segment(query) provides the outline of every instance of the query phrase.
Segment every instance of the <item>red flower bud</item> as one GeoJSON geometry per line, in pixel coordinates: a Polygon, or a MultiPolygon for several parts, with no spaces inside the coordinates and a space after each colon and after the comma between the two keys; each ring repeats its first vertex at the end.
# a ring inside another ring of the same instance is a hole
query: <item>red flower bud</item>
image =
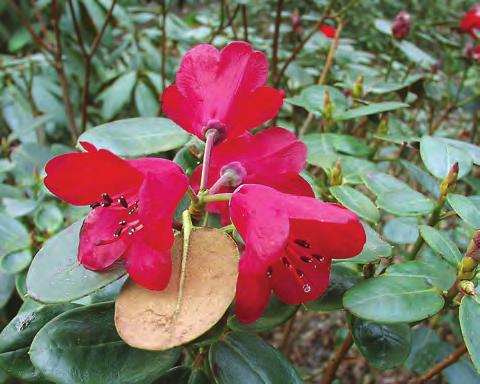
{"type": "Polygon", "coordinates": [[[402,40],[406,38],[410,32],[412,22],[412,18],[410,14],[402,10],[396,17],[391,29],[393,37],[397,40],[402,40]]]}
{"type": "Polygon", "coordinates": [[[291,23],[293,32],[297,34],[301,34],[303,31],[302,24],[301,15],[298,9],[295,9],[292,14],[291,19],[291,23]]]}

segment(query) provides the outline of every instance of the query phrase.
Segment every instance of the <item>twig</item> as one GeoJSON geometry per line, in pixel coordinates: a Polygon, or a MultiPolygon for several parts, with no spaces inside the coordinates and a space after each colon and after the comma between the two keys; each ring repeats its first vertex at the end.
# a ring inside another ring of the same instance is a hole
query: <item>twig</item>
{"type": "Polygon", "coordinates": [[[284,0],[278,0],[277,5],[276,11],[274,31],[272,49],[272,79],[275,80],[277,75],[278,55],[278,49],[279,35],[281,20],[281,16],[284,3],[284,0]]]}
{"type": "Polygon", "coordinates": [[[224,27],[225,9],[225,0],[220,0],[220,23],[218,27],[213,33],[209,40],[209,44],[211,44],[215,38],[217,36],[221,33],[224,27]]]}
{"type": "Polygon", "coordinates": [[[225,13],[228,21],[226,27],[231,26],[233,35],[235,40],[238,40],[236,28],[233,22],[233,20],[238,12],[240,8],[240,4],[239,6],[238,4],[234,11],[233,15],[230,14],[230,10],[228,4],[227,2],[225,5],[225,13]]]}
{"type": "Polygon", "coordinates": [[[431,379],[440,373],[446,368],[455,363],[467,352],[466,344],[463,344],[459,347],[452,353],[439,363],[435,365],[418,378],[412,381],[412,384],[420,384],[427,383],[431,379]]]}
{"type": "Polygon", "coordinates": [[[161,31],[162,35],[161,44],[161,72],[162,88],[162,92],[166,89],[166,67],[167,45],[167,34],[166,30],[167,12],[167,8],[165,2],[163,2],[161,7],[162,11],[162,16],[161,31]]]}
{"type": "Polygon", "coordinates": [[[329,362],[327,368],[327,370],[322,380],[322,384],[330,384],[335,378],[336,372],[340,363],[343,359],[353,344],[353,339],[351,333],[349,333],[339,348],[329,362]]]}
{"type": "Polygon", "coordinates": [[[244,32],[244,39],[247,43],[249,41],[248,34],[248,17],[246,4],[241,6],[242,12],[242,20],[244,32]]]}
{"type": "MultiPolygon", "coordinates": [[[[322,71],[321,75],[318,80],[317,84],[321,85],[325,83],[326,80],[334,59],[337,48],[338,48],[340,36],[345,24],[342,18],[341,20],[340,18],[334,39],[331,44],[327,56],[325,64],[322,71]]],[[[306,132],[309,126],[313,119],[313,113],[310,112],[307,117],[299,132],[299,137],[302,137],[306,132]]]]}
{"type": "Polygon", "coordinates": [[[296,316],[294,315],[287,323],[284,328],[283,331],[283,338],[282,343],[280,347],[280,349],[285,355],[288,351],[289,343],[291,332],[292,331],[296,316]]]}
{"type": "Polygon", "coordinates": [[[36,8],[35,0],[31,0],[31,5],[34,11],[35,17],[37,20],[41,30],[43,34],[44,39],[48,39],[48,31],[44,23],[40,13],[37,7],[36,8]]]}

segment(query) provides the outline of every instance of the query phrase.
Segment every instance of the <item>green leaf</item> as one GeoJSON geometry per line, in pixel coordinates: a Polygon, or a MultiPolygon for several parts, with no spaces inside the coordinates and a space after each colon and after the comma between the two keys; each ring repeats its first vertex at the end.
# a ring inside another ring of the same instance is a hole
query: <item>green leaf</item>
{"type": "Polygon", "coordinates": [[[217,384],[236,384],[240,383],[257,384],[272,384],[281,383],[298,384],[303,383],[293,367],[283,355],[254,334],[243,332],[236,332],[225,335],[223,339],[218,341],[211,346],[209,357],[210,365],[217,384]]]}
{"type": "Polygon", "coordinates": [[[101,113],[106,120],[109,120],[119,113],[123,106],[130,101],[132,92],[137,79],[137,75],[135,71],[131,71],[119,76],[99,97],[103,102],[101,113]]]}
{"type": "Polygon", "coordinates": [[[298,309],[298,305],[290,305],[284,303],[273,295],[272,295],[268,306],[263,315],[257,320],[251,323],[242,323],[236,319],[235,315],[229,316],[228,325],[231,329],[241,331],[264,332],[272,329],[284,323],[294,315],[298,309]]]}
{"type": "Polygon", "coordinates": [[[360,192],[353,188],[348,186],[335,186],[330,188],[330,191],[335,198],[343,205],[351,210],[357,214],[362,218],[368,221],[375,223],[379,221],[380,217],[380,213],[377,208],[371,200],[366,196],[360,192]]]}
{"type": "Polygon", "coordinates": [[[328,91],[332,102],[332,107],[335,112],[339,112],[344,111],[347,107],[347,100],[344,94],[339,90],[331,86],[321,85],[314,85],[304,89],[301,94],[292,98],[287,98],[286,101],[294,105],[301,106],[310,112],[323,114],[324,110],[324,97],[325,91],[328,91]]]}
{"type": "Polygon", "coordinates": [[[472,159],[474,164],[479,165],[480,165],[480,147],[477,145],[462,141],[458,140],[444,138],[440,139],[442,140],[449,144],[454,146],[463,151],[468,153],[472,159]]]}
{"type": "Polygon", "coordinates": [[[32,259],[32,255],[30,249],[24,249],[26,250],[15,251],[1,258],[0,259],[0,270],[7,273],[12,274],[18,273],[28,267],[32,259]]]}
{"type": "Polygon", "coordinates": [[[9,198],[3,198],[2,201],[5,207],[5,211],[7,215],[13,218],[21,217],[26,215],[33,211],[36,208],[37,204],[34,200],[22,198],[23,199],[9,198]]]}
{"type": "Polygon", "coordinates": [[[45,306],[29,301],[29,308],[18,313],[3,330],[0,336],[0,366],[11,375],[21,380],[36,381],[43,379],[39,371],[32,365],[28,352],[31,344],[38,331],[49,321],[65,311],[69,309],[75,308],[75,305],[65,305],[45,306]]]}
{"type": "Polygon", "coordinates": [[[411,189],[408,185],[396,178],[390,175],[384,173],[372,171],[362,175],[362,179],[368,188],[377,196],[388,192],[400,190],[406,190],[410,191],[411,189]]]}
{"type": "Polygon", "coordinates": [[[478,326],[478,320],[480,317],[480,300],[478,296],[478,292],[476,292],[474,296],[469,296],[467,295],[463,297],[460,306],[459,317],[462,334],[469,353],[473,363],[479,373],[480,373],[480,329],[478,326]]]}
{"type": "Polygon", "coordinates": [[[413,190],[399,190],[381,194],[376,201],[377,206],[392,214],[399,216],[419,216],[426,215],[432,212],[434,208],[434,203],[429,199],[420,193],[413,190]]]}
{"type": "Polygon", "coordinates": [[[392,247],[386,242],[382,239],[380,235],[369,226],[362,222],[366,235],[366,242],[361,253],[357,256],[353,258],[347,259],[343,259],[333,260],[336,262],[351,262],[355,263],[364,264],[371,262],[377,261],[382,257],[389,257],[392,253],[392,247]]]}
{"type": "Polygon", "coordinates": [[[449,289],[455,283],[456,277],[456,268],[444,262],[439,260],[438,263],[433,264],[428,262],[416,261],[411,261],[403,263],[395,264],[388,268],[386,275],[391,276],[402,277],[406,279],[423,279],[433,286],[445,291],[449,289]]]}
{"type": "Polygon", "coordinates": [[[43,169],[47,161],[54,155],[45,147],[35,143],[27,143],[19,146],[12,151],[11,159],[14,166],[13,172],[17,180],[27,180],[31,181],[35,171],[38,175],[43,169]]]}
{"type": "Polygon", "coordinates": [[[403,52],[408,59],[413,62],[429,68],[436,63],[436,60],[431,56],[422,50],[412,43],[405,40],[400,41],[396,41],[395,43],[399,49],[403,52]]]}
{"type": "Polygon", "coordinates": [[[169,369],[176,362],[180,355],[180,350],[174,349],[163,352],[156,352],[134,349],[123,342],[117,334],[114,324],[114,303],[102,303],[95,305],[73,309],[57,317],[40,330],[34,339],[29,352],[33,364],[47,379],[59,384],[112,384],[151,383],[169,369]]]}
{"type": "Polygon", "coordinates": [[[45,303],[54,303],[67,302],[78,299],[96,291],[116,280],[126,273],[122,266],[116,266],[104,272],[95,272],[85,269],[78,261],[77,257],[79,237],[79,232],[83,221],[78,221],[47,241],[35,257],[30,267],[27,277],[27,290],[29,295],[37,301],[45,303]]]}
{"type": "Polygon", "coordinates": [[[308,309],[316,311],[326,312],[339,310],[343,308],[342,300],[344,293],[362,279],[362,276],[357,272],[348,267],[341,264],[333,264],[330,275],[330,279],[328,287],[324,294],[317,299],[304,304],[308,309]]]}
{"type": "Polygon", "coordinates": [[[480,210],[476,204],[468,197],[458,194],[454,194],[450,193],[452,194],[448,194],[447,199],[448,202],[456,213],[466,222],[475,228],[480,228],[480,210]]]}
{"type": "Polygon", "coordinates": [[[447,261],[450,265],[457,266],[461,262],[462,256],[458,248],[453,241],[449,239],[446,235],[434,228],[426,225],[420,225],[419,227],[420,233],[422,237],[432,250],[438,254],[447,261]]]}
{"type": "Polygon", "coordinates": [[[165,374],[160,377],[154,384],[211,384],[211,382],[206,374],[200,369],[193,369],[187,366],[179,366],[171,369],[165,374]]]}
{"type": "Polygon", "coordinates": [[[445,178],[456,161],[459,165],[459,172],[458,177],[459,179],[468,174],[472,167],[472,159],[468,153],[453,146],[438,138],[427,136],[421,138],[420,147],[420,151],[421,157],[428,171],[438,178],[441,179],[445,178]]]}
{"type": "Polygon", "coordinates": [[[383,233],[386,239],[394,243],[401,244],[409,244],[414,243],[417,239],[419,235],[418,227],[416,218],[408,217],[402,217],[400,218],[394,218],[388,221],[384,227],[383,233]]]}
{"type": "Polygon", "coordinates": [[[334,114],[333,120],[339,121],[343,121],[353,119],[360,117],[391,111],[403,108],[409,107],[409,105],[404,103],[398,102],[381,102],[377,103],[372,103],[368,105],[352,109],[342,112],[338,114],[334,114]]]}
{"type": "Polygon", "coordinates": [[[61,210],[54,203],[46,204],[42,204],[39,209],[35,212],[34,219],[35,226],[41,231],[44,231],[48,233],[53,233],[60,229],[63,223],[64,218],[61,210]]]}
{"type": "Polygon", "coordinates": [[[418,321],[432,316],[443,308],[444,300],[436,288],[432,287],[423,279],[406,279],[402,277],[382,275],[382,276],[366,280],[361,282],[350,289],[345,293],[343,301],[344,307],[358,317],[382,323],[402,323],[418,321]]]}
{"type": "Polygon", "coordinates": [[[29,235],[25,227],[21,223],[14,219],[4,215],[0,215],[0,259],[6,255],[13,252],[27,248],[30,244],[31,240],[29,235]]]}
{"type": "Polygon", "coordinates": [[[7,303],[9,300],[15,288],[15,279],[13,275],[7,274],[4,273],[0,271],[0,309],[4,307],[7,303]]]}
{"type": "Polygon", "coordinates": [[[134,96],[135,100],[135,104],[140,116],[145,117],[155,117],[157,114],[159,108],[157,99],[155,95],[145,83],[141,82],[136,85],[134,96]]]}
{"type": "Polygon", "coordinates": [[[392,22],[388,20],[382,19],[375,19],[374,21],[374,25],[377,30],[385,34],[390,35],[391,35],[391,32],[392,22]]]}
{"type": "Polygon", "coordinates": [[[100,148],[105,148],[120,156],[134,157],[149,154],[168,151],[179,147],[183,145],[188,141],[189,135],[173,122],[165,118],[133,118],[116,121],[98,126],[87,131],[80,136],[79,141],[84,141],[89,142],[100,148]]]}
{"type": "Polygon", "coordinates": [[[335,151],[349,155],[363,157],[367,157],[372,154],[372,150],[365,142],[358,138],[352,136],[346,135],[327,133],[312,133],[304,137],[303,140],[309,143],[310,146],[314,146],[321,147],[322,145],[326,145],[335,149],[335,151]]]}
{"type": "Polygon", "coordinates": [[[400,159],[400,164],[411,174],[413,178],[419,182],[422,187],[433,196],[436,198],[439,196],[440,192],[439,185],[437,181],[428,173],[416,165],[410,162],[400,159]]]}
{"type": "Polygon", "coordinates": [[[399,367],[405,362],[410,352],[412,337],[411,329],[409,325],[404,323],[396,324],[383,324],[357,318],[353,316],[351,320],[351,330],[354,341],[360,352],[367,360],[371,364],[375,367],[384,370],[399,367]]]}

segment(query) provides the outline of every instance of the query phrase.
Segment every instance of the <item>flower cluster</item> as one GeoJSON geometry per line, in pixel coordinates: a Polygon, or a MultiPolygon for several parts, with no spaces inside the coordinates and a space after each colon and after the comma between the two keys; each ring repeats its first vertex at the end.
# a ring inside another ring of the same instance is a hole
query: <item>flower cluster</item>
{"type": "Polygon", "coordinates": [[[177,74],[175,84],[168,87],[162,96],[163,112],[184,129],[206,142],[204,163],[195,170],[189,180],[180,168],[169,160],[153,158],[124,160],[105,149],[98,149],[88,143],[80,143],[86,152],[67,154],[56,157],[47,164],[45,184],[50,191],[67,202],[76,205],[90,205],[92,210],[85,220],[80,235],[78,259],[86,268],[97,271],[106,269],[116,262],[122,261],[131,278],[148,289],[161,290],[168,284],[171,272],[170,249],[173,243],[172,219],[175,209],[189,187],[200,196],[226,195],[229,201],[210,202],[202,208],[219,214],[224,224],[233,224],[244,242],[244,251],[240,259],[235,309],[237,317],[244,322],[255,321],[263,314],[272,292],[286,303],[298,304],[317,299],[327,289],[332,259],[352,258],[361,251],[365,242],[365,232],[357,216],[342,206],[317,200],[310,185],[300,174],[306,162],[306,146],[289,131],[279,127],[272,127],[254,134],[248,132],[276,116],[283,102],[283,92],[267,86],[268,64],[265,55],[243,42],[233,42],[220,51],[211,45],[202,44],[193,48],[184,56],[177,74]]]}
{"type": "MultiPolygon", "coordinates": [[[[460,25],[460,30],[465,33],[471,36],[475,43],[477,42],[478,38],[477,34],[480,29],[480,4],[475,5],[475,6],[465,13],[461,20],[460,25]]],[[[467,42],[465,47],[464,54],[466,57],[474,61],[480,60],[480,45],[475,45],[470,42],[467,42]]]]}

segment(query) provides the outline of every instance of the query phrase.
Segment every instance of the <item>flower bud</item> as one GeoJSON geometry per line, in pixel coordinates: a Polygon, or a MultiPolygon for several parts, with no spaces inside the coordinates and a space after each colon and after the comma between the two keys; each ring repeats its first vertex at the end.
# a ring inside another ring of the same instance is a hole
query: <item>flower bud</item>
{"type": "Polygon", "coordinates": [[[388,115],[389,114],[385,113],[383,114],[382,115],[379,124],[377,128],[377,134],[383,135],[388,133],[388,115]]]}
{"type": "Polygon", "coordinates": [[[467,250],[459,266],[457,275],[460,280],[470,280],[475,276],[477,267],[479,263],[480,259],[480,230],[477,230],[474,234],[467,248],[467,250]]]}
{"type": "Polygon", "coordinates": [[[352,93],[353,98],[360,99],[363,97],[364,91],[363,85],[364,81],[364,76],[365,75],[361,74],[354,83],[352,93]]]}
{"type": "Polygon", "coordinates": [[[474,283],[468,280],[461,280],[458,285],[459,290],[464,294],[467,295],[474,295],[475,293],[475,287],[474,283]]]}
{"type": "Polygon", "coordinates": [[[297,34],[301,34],[303,32],[301,16],[300,11],[297,9],[295,9],[292,13],[291,20],[291,24],[293,32],[297,34]]]}
{"type": "Polygon", "coordinates": [[[455,189],[458,176],[459,168],[458,162],[455,162],[451,168],[447,176],[442,182],[440,186],[440,191],[442,196],[446,196],[449,193],[453,192],[455,189]]]}
{"type": "Polygon", "coordinates": [[[332,100],[328,91],[326,90],[324,91],[323,104],[323,116],[326,120],[330,120],[332,118],[333,114],[333,105],[332,100]]]}
{"type": "Polygon", "coordinates": [[[402,10],[396,17],[391,29],[394,39],[399,40],[403,40],[409,35],[411,27],[412,22],[412,18],[410,14],[402,10]]]}
{"type": "Polygon", "coordinates": [[[335,164],[335,166],[332,170],[330,176],[329,185],[332,186],[337,186],[342,184],[343,182],[343,173],[340,161],[338,159],[335,164]]]}

